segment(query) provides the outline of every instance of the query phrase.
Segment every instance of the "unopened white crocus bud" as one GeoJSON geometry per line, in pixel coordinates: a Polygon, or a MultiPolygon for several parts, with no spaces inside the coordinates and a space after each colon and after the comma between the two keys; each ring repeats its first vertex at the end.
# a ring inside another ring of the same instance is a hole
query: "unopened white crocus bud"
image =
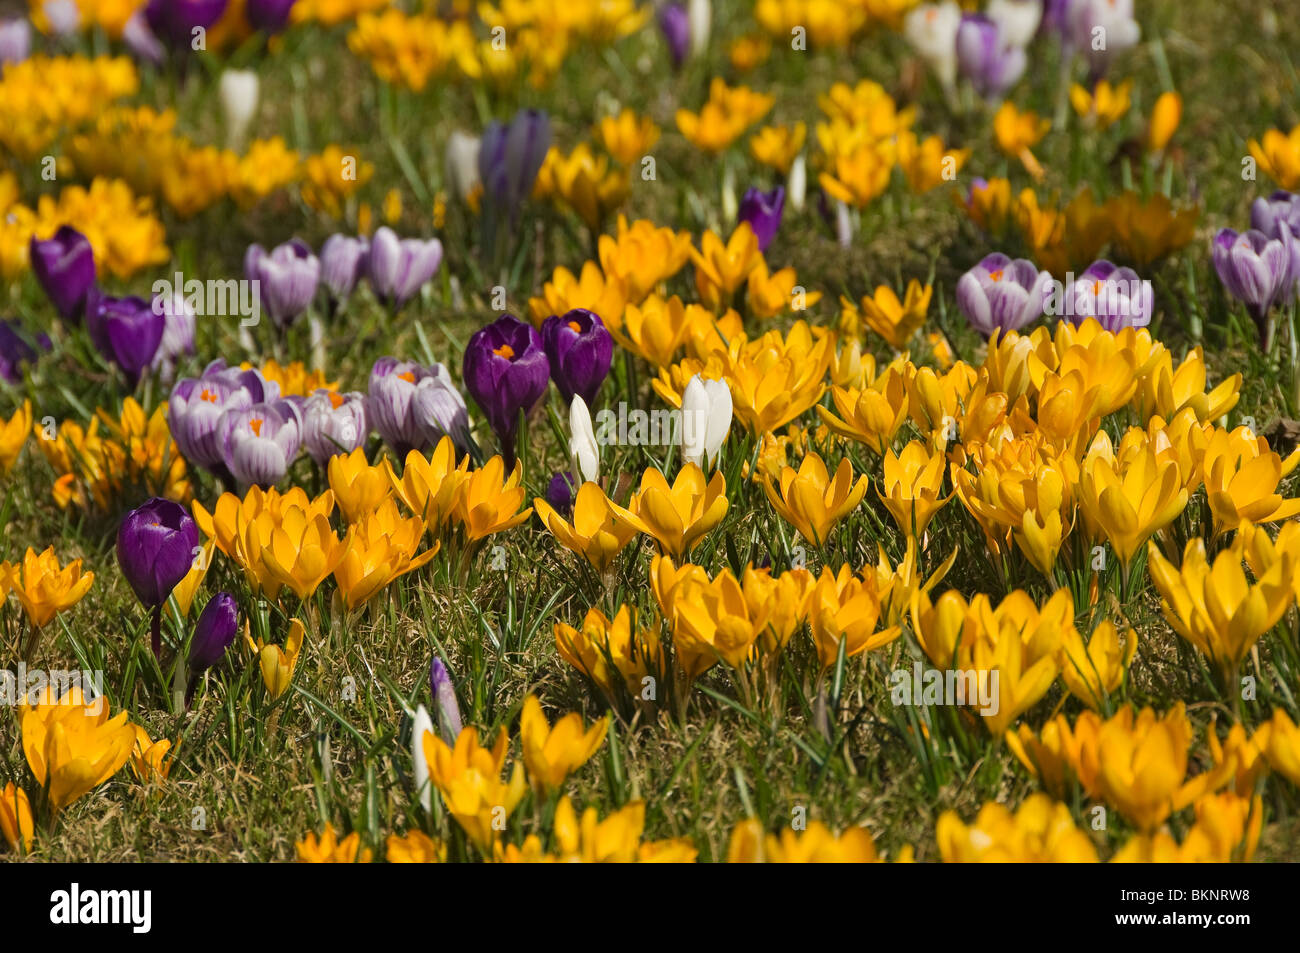
{"type": "Polygon", "coordinates": [[[571,433],[569,448],[576,477],[583,482],[597,482],[599,477],[599,448],[594,432],[589,409],[581,396],[574,395],[570,409],[570,427],[571,433]]]}
{"type": "Polygon", "coordinates": [[[421,804],[426,812],[431,811],[431,802],[432,786],[430,780],[429,768],[424,749],[424,738],[426,733],[434,733],[434,727],[427,709],[421,704],[417,708],[413,721],[411,741],[411,751],[413,763],[413,776],[415,788],[421,804]]]}
{"type": "Polygon", "coordinates": [[[450,191],[463,202],[467,200],[480,181],[478,164],[481,142],[480,138],[460,131],[453,131],[447,139],[444,163],[444,174],[450,191]]]}
{"type": "Polygon", "coordinates": [[[961,8],[952,0],[946,0],[942,3],[927,3],[914,8],[904,19],[904,37],[936,76],[945,90],[951,92],[955,87],[957,68],[956,37],[962,18],[961,8]]]}
{"type": "Polygon", "coordinates": [[[250,70],[228,70],[222,73],[219,84],[219,95],[225,119],[228,146],[237,150],[242,144],[249,125],[258,107],[259,95],[259,80],[257,74],[250,70]]]}
{"type": "Polygon", "coordinates": [[[806,160],[802,152],[793,160],[786,183],[787,191],[787,198],[795,212],[803,209],[806,197],[807,179],[806,160]]]}
{"type": "Polygon", "coordinates": [[[683,393],[682,406],[682,453],[684,462],[693,463],[703,469],[711,469],[729,432],[733,413],[732,398],[727,384],[720,380],[706,380],[697,374],[688,383],[683,393]]]}
{"type": "Polygon", "coordinates": [[[687,11],[690,36],[690,51],[693,58],[701,55],[707,50],[710,38],[712,11],[710,0],[689,0],[687,11]]]}

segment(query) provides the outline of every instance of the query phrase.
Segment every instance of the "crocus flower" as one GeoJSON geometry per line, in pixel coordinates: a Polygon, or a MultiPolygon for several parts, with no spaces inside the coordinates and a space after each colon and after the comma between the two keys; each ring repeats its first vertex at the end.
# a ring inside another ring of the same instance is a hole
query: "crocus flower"
{"type": "Polygon", "coordinates": [[[291,10],[296,0],[247,0],[245,7],[245,16],[252,27],[270,34],[277,33],[285,29],[288,24],[291,10]]]}
{"type": "Polygon", "coordinates": [[[130,387],[134,389],[143,371],[150,367],[161,343],[166,322],[165,315],[156,312],[151,304],[136,296],[117,298],[102,294],[97,287],[92,287],[86,301],[86,326],[92,342],[103,357],[117,364],[124,373],[130,387]]]}
{"type": "Polygon", "coordinates": [[[1106,260],[1099,260],[1091,265],[1066,288],[1067,317],[1078,326],[1090,317],[1097,319],[1107,331],[1117,332],[1127,327],[1144,327],[1149,325],[1154,309],[1154,294],[1150,281],[1141,279],[1133,269],[1118,266],[1106,260]]]}
{"type": "Polygon", "coordinates": [[[0,64],[21,62],[27,58],[30,52],[31,33],[28,21],[23,18],[0,19],[0,64]]]}
{"type": "Polygon", "coordinates": [[[767,194],[754,187],[747,189],[739,206],[738,219],[742,222],[748,222],[758,238],[760,251],[765,251],[780,227],[785,199],[785,188],[778,186],[767,194]]]}
{"type": "Polygon", "coordinates": [[[450,191],[465,203],[481,183],[478,165],[481,142],[479,138],[458,130],[448,136],[444,160],[444,172],[450,191]]]}
{"type": "Polygon", "coordinates": [[[152,498],[124,518],[118,532],[116,546],[117,559],[122,573],[142,604],[153,611],[152,647],[156,657],[161,655],[161,608],[175,587],[189,572],[199,547],[199,530],[185,507],[171,500],[152,498]]]}
{"type": "Polygon", "coordinates": [[[186,378],[177,382],[170,395],[168,409],[168,422],[171,433],[181,453],[190,464],[203,467],[227,481],[231,476],[225,464],[224,447],[219,438],[219,423],[228,410],[247,408],[258,403],[279,398],[279,384],[266,380],[257,369],[243,370],[237,367],[228,368],[223,360],[219,359],[209,364],[198,378],[186,378]]]}
{"type": "Polygon", "coordinates": [[[218,592],[207,604],[197,621],[188,656],[188,667],[193,676],[217,664],[235,639],[238,629],[238,606],[234,596],[225,592],[218,592]]]}
{"type": "Polygon", "coordinates": [[[75,229],[66,225],[59,228],[51,239],[39,242],[34,235],[30,241],[29,256],[33,273],[59,314],[67,321],[79,321],[83,315],[87,293],[95,283],[96,272],[93,250],[87,238],[75,229]]]}
{"type": "Polygon", "coordinates": [[[35,346],[29,341],[29,337],[16,322],[8,320],[0,320],[0,376],[12,383],[21,382],[23,365],[35,361],[39,355],[38,347],[47,351],[51,348],[51,344],[48,336],[42,333],[35,338],[35,346]]]}
{"type": "Polygon", "coordinates": [[[934,74],[945,91],[950,94],[955,86],[957,70],[956,38],[962,19],[962,11],[954,0],[923,4],[910,11],[904,19],[903,34],[909,43],[934,74]]]}
{"type": "Polygon", "coordinates": [[[302,420],[299,406],[290,399],[279,399],[225,412],[219,424],[218,439],[224,450],[224,459],[231,473],[242,485],[268,488],[281,480],[296,456],[301,442],[302,420]]]}
{"type": "MultiPolygon", "coordinates": [[[[550,146],[551,136],[549,117],[543,110],[520,110],[507,125],[495,120],[487,124],[482,137],[478,157],[479,177],[483,185],[482,207],[485,227],[493,229],[502,224],[509,227],[516,221],[523,202],[531,194],[537,177],[550,146]]],[[[489,231],[489,239],[496,233],[489,231]]]]}
{"type": "Polygon", "coordinates": [[[449,743],[453,743],[462,731],[462,721],[453,683],[449,671],[441,659],[435,656],[432,660],[430,668],[430,680],[431,694],[435,703],[439,727],[442,735],[449,743]]]}
{"type": "Polygon", "coordinates": [[[1136,45],[1140,38],[1141,30],[1133,15],[1133,0],[1071,0],[1064,12],[1069,39],[1067,46],[1085,54],[1088,59],[1092,76],[1095,80],[1105,74],[1112,56],[1136,45]]]}
{"type": "Polygon", "coordinates": [[[363,236],[355,238],[336,233],[324,242],[320,252],[321,272],[321,282],[324,286],[332,303],[337,304],[350,296],[360,278],[366,273],[369,242],[363,236]]]}
{"type": "Polygon", "coordinates": [[[990,0],[985,12],[988,17],[996,22],[1006,43],[1019,48],[1025,48],[1037,33],[1043,17],[1043,0],[990,0]]]}
{"type": "Polygon", "coordinates": [[[222,74],[219,81],[218,90],[225,123],[228,142],[235,148],[242,144],[250,122],[257,110],[260,84],[256,71],[227,69],[222,74]]]}
{"type": "Polygon", "coordinates": [[[1214,239],[1212,257],[1216,271],[1230,294],[1245,304],[1260,331],[1261,341],[1267,344],[1267,315],[1272,306],[1285,300],[1291,293],[1296,276],[1292,274],[1292,259],[1295,241],[1289,227],[1278,226],[1278,238],[1269,238],[1265,233],[1253,229],[1240,234],[1231,229],[1222,229],[1214,239]]]}
{"type": "Polygon", "coordinates": [[[519,413],[530,408],[544,395],[550,376],[549,362],[539,334],[536,329],[506,313],[497,320],[474,333],[469,340],[464,357],[463,376],[466,388],[484,413],[500,442],[506,467],[513,467],[515,458],[515,442],[519,413]]]}
{"type": "Polygon", "coordinates": [[[122,37],[124,44],[137,59],[151,63],[156,66],[165,62],[166,50],[151,29],[143,10],[137,10],[126,22],[123,28],[122,37]]]}
{"type": "Polygon", "coordinates": [[[958,68],[963,76],[970,80],[978,93],[988,99],[998,99],[1021,77],[1028,63],[1024,49],[1008,43],[997,23],[988,17],[980,14],[971,14],[963,17],[956,36],[956,44],[958,68]]]}
{"type": "Polygon", "coordinates": [[[963,275],[956,286],[956,299],[959,307],[975,329],[987,337],[995,330],[1017,330],[1040,317],[1049,298],[1053,280],[1048,272],[1038,270],[1030,261],[1023,259],[1011,260],[1007,255],[992,253],[963,275]]]}
{"type": "Polygon", "coordinates": [[[571,402],[575,394],[581,396],[588,405],[593,404],[597,393],[610,368],[613,350],[613,341],[601,318],[592,311],[580,308],[571,310],[562,316],[552,315],[543,322],[541,329],[541,340],[547,356],[553,380],[566,402],[571,402]]]}
{"type": "Polygon", "coordinates": [[[569,450],[574,470],[584,482],[596,482],[599,477],[599,445],[595,437],[590,413],[586,403],[581,396],[574,395],[570,408],[570,431],[569,450]]]}
{"type": "Polygon", "coordinates": [[[45,0],[41,5],[41,9],[51,34],[58,37],[70,37],[78,31],[82,21],[81,12],[76,0],[45,0]]]}
{"type": "Polygon", "coordinates": [[[189,50],[193,48],[195,30],[200,28],[207,30],[217,23],[225,11],[228,0],[148,0],[145,10],[145,17],[153,34],[174,50],[189,50]]]}
{"type": "Polygon", "coordinates": [[[434,733],[434,725],[424,704],[419,704],[412,720],[411,741],[411,751],[413,766],[413,785],[420,803],[426,812],[431,811],[432,787],[429,780],[429,764],[424,748],[424,735],[434,733]]]}
{"type": "Polygon", "coordinates": [[[440,240],[399,239],[391,229],[385,226],[377,230],[370,244],[367,272],[371,286],[377,296],[394,310],[400,309],[436,272],[442,260],[443,248],[440,240]]]}
{"type": "Polygon", "coordinates": [[[555,473],[548,484],[545,500],[561,517],[568,519],[573,508],[573,488],[576,483],[572,473],[555,473]]]}
{"type": "Polygon", "coordinates": [[[658,24],[663,35],[675,68],[680,68],[684,62],[690,47],[690,29],[689,16],[684,6],[679,3],[668,3],[659,8],[658,24]]]}
{"type": "MultiPolygon", "coordinates": [[[[1291,239],[1300,239],[1300,196],[1286,191],[1276,191],[1267,200],[1261,197],[1256,199],[1252,206],[1251,215],[1251,228],[1260,231],[1270,239],[1281,240],[1281,227],[1286,226],[1289,230],[1291,239]]],[[[1300,241],[1292,241],[1291,246],[1292,250],[1291,263],[1292,281],[1300,281],[1300,241]]]]}
{"type": "Polygon", "coordinates": [[[704,379],[698,374],[691,378],[683,392],[682,405],[682,454],[684,462],[693,464],[704,470],[711,468],[729,432],[733,414],[733,404],[730,390],[725,381],[704,379]]]}
{"type": "Polygon", "coordinates": [[[278,246],[268,253],[258,244],[250,245],[244,260],[245,278],[259,282],[259,291],[262,307],[279,327],[286,328],[308,308],[315,294],[321,272],[320,261],[306,244],[296,239],[278,246]]]}
{"type": "Polygon", "coordinates": [[[367,404],[369,423],[402,460],[413,448],[424,452],[435,446],[444,435],[449,436],[459,450],[464,451],[468,435],[468,412],[464,399],[452,383],[448,369],[438,362],[429,368],[414,362],[402,362],[392,357],[382,357],[372,366],[367,404]]]}
{"type": "Polygon", "coordinates": [[[195,313],[182,294],[176,293],[169,297],[155,296],[152,305],[153,311],[163,314],[164,324],[163,334],[152,363],[152,368],[169,381],[178,358],[195,353],[195,313]]]}
{"type": "Polygon", "coordinates": [[[324,466],[332,456],[349,453],[363,445],[369,433],[366,396],[358,392],[344,393],[319,388],[306,401],[302,410],[302,444],[318,465],[324,466]]]}

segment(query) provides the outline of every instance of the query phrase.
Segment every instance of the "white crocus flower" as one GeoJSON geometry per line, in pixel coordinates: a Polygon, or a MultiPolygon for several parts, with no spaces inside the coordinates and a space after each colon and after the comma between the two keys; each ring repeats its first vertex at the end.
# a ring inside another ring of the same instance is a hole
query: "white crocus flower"
{"type": "Polygon", "coordinates": [[[423,741],[426,732],[435,733],[431,717],[422,704],[417,707],[413,721],[411,744],[411,751],[413,763],[413,773],[415,788],[422,806],[427,813],[431,810],[432,786],[430,780],[429,766],[425,754],[423,741]]]}
{"type": "Polygon", "coordinates": [[[478,164],[481,144],[480,138],[460,131],[453,131],[447,139],[444,163],[444,174],[452,192],[463,202],[467,201],[480,181],[478,164]]]}
{"type": "Polygon", "coordinates": [[[786,184],[788,200],[795,211],[799,211],[803,208],[806,196],[807,179],[806,160],[802,151],[794,160],[790,169],[786,184]]]}
{"type": "Polygon", "coordinates": [[[947,0],[940,4],[929,3],[916,7],[905,17],[903,32],[908,42],[936,76],[945,90],[951,94],[955,87],[957,68],[956,39],[962,16],[961,9],[954,0],[947,0]]]}
{"type": "Polygon", "coordinates": [[[687,11],[690,36],[690,51],[693,58],[701,55],[707,50],[709,42],[711,29],[712,11],[710,0],[689,0],[687,11]]]}
{"type": "Polygon", "coordinates": [[[684,462],[693,463],[703,469],[711,468],[729,431],[733,413],[732,396],[724,380],[704,380],[698,373],[687,383],[682,400],[682,452],[684,462]]]}
{"type": "Polygon", "coordinates": [[[574,395],[570,409],[570,427],[571,433],[569,448],[576,476],[582,482],[597,482],[599,475],[599,448],[596,440],[588,407],[581,396],[574,395]]]}
{"type": "Polygon", "coordinates": [[[258,107],[260,83],[257,74],[250,70],[228,70],[222,73],[219,83],[219,96],[225,119],[228,145],[234,150],[241,147],[250,123],[258,107]]]}
{"type": "Polygon", "coordinates": [[[1041,0],[990,0],[985,14],[998,25],[1000,35],[1007,44],[1021,48],[1026,47],[1036,34],[1042,18],[1043,6],[1041,0]]]}

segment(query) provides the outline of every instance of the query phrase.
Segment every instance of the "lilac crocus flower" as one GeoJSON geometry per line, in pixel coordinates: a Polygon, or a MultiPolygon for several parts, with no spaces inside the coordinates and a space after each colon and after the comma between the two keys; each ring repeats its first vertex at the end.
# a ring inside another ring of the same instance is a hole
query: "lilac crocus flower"
{"type": "Polygon", "coordinates": [[[122,37],[125,46],[137,59],[157,66],[162,64],[166,57],[166,49],[150,28],[148,21],[143,12],[138,10],[126,22],[123,28],[122,37]]]}
{"type": "Polygon", "coordinates": [[[740,203],[738,215],[739,221],[748,222],[758,238],[760,251],[765,252],[780,227],[785,199],[785,189],[781,186],[776,186],[772,191],[765,193],[754,187],[747,189],[740,203]]]}
{"type": "Polygon", "coordinates": [[[39,356],[39,350],[50,351],[51,343],[49,337],[43,333],[37,336],[33,342],[30,337],[16,322],[8,320],[0,320],[0,376],[12,383],[19,383],[22,379],[23,365],[34,362],[39,356]]]}
{"type": "Polygon", "coordinates": [[[266,489],[280,481],[297,455],[301,440],[302,417],[298,404],[289,398],[251,405],[247,408],[227,411],[222,417],[218,429],[218,440],[223,448],[226,464],[231,474],[244,486],[257,485],[266,489]]]}
{"type": "Polygon", "coordinates": [[[541,336],[553,379],[566,403],[571,402],[575,394],[580,395],[588,405],[594,404],[595,397],[609,370],[613,352],[613,341],[601,318],[587,309],[573,309],[562,316],[552,315],[543,322],[541,336]]]}
{"type": "Polygon", "coordinates": [[[0,19],[0,66],[6,63],[18,63],[24,61],[30,55],[31,31],[29,22],[23,18],[0,19]]]}
{"type": "Polygon", "coordinates": [[[688,12],[682,4],[673,2],[663,5],[658,12],[658,24],[666,43],[675,68],[680,69],[686,58],[690,45],[690,25],[688,12]]]}
{"type": "Polygon", "coordinates": [[[1007,43],[998,24],[988,17],[980,14],[970,14],[963,17],[957,33],[957,56],[959,72],[970,81],[978,93],[988,99],[997,99],[1013,86],[1025,71],[1027,60],[1024,49],[1007,43]]]}
{"type": "Polygon", "coordinates": [[[59,37],[69,37],[75,34],[81,26],[82,19],[81,12],[76,0],[44,0],[41,6],[43,14],[52,34],[59,37]]]}
{"type": "Polygon", "coordinates": [[[325,241],[320,251],[321,281],[332,303],[342,302],[350,296],[360,278],[366,273],[369,242],[365,237],[351,237],[341,234],[335,234],[325,241]]]}
{"type": "Polygon", "coordinates": [[[385,226],[377,230],[370,245],[368,260],[368,277],[375,294],[395,311],[401,308],[436,272],[442,260],[443,248],[440,240],[399,239],[391,229],[385,226]]]}
{"type": "Polygon", "coordinates": [[[307,398],[302,410],[302,444],[316,463],[323,467],[332,456],[349,453],[363,445],[369,433],[366,396],[358,392],[341,393],[325,389],[319,389],[307,398]]]}
{"type": "Polygon", "coordinates": [[[1253,229],[1240,234],[1230,229],[1223,229],[1215,236],[1212,252],[1213,263],[1222,282],[1231,295],[1244,303],[1256,324],[1265,347],[1271,344],[1267,316],[1273,305],[1283,302],[1291,295],[1297,276],[1291,272],[1295,241],[1288,226],[1279,226],[1277,238],[1269,238],[1264,232],[1253,229]]]}
{"type": "Polygon", "coordinates": [[[321,272],[320,261],[305,243],[296,239],[278,246],[268,253],[258,244],[251,245],[245,254],[244,265],[245,278],[258,282],[261,305],[279,328],[286,328],[309,307],[317,289],[321,272]]]}
{"type": "Polygon", "coordinates": [[[170,430],[179,450],[189,464],[205,468],[228,483],[232,479],[225,462],[225,453],[219,431],[220,422],[227,411],[248,408],[255,404],[279,398],[279,385],[264,378],[258,370],[227,367],[223,360],[217,359],[206,367],[200,377],[182,379],[173,387],[168,404],[168,421],[170,430]]]}
{"type": "Polygon", "coordinates": [[[155,312],[151,304],[136,296],[119,298],[105,295],[96,287],[92,287],[86,300],[86,325],[91,341],[104,358],[115,363],[123,372],[131,389],[135,388],[143,371],[150,367],[161,343],[165,326],[165,316],[155,312]]]}
{"type": "Polygon", "coordinates": [[[428,451],[445,435],[451,437],[459,452],[464,453],[468,440],[468,412],[464,399],[452,384],[449,372],[444,365],[436,363],[429,367],[413,362],[402,362],[392,357],[382,357],[374,364],[370,377],[367,409],[370,423],[390,447],[403,459],[412,450],[428,451]]]}
{"type": "Polygon", "coordinates": [[[960,309],[974,328],[987,338],[995,331],[1018,330],[1041,316],[1051,294],[1052,278],[1049,272],[1039,270],[1030,261],[1023,259],[1013,260],[1001,253],[992,253],[963,275],[956,286],[956,300],[960,309]]]}
{"type": "Polygon", "coordinates": [[[215,25],[224,13],[229,0],[148,0],[144,13],[151,32],[174,51],[188,51],[194,49],[195,31],[201,28],[205,31],[215,25]]]}
{"type": "Polygon", "coordinates": [[[152,363],[152,368],[169,381],[177,362],[182,356],[195,354],[195,313],[181,293],[175,293],[168,297],[160,295],[155,297],[152,304],[153,309],[164,316],[164,330],[159,346],[152,363]]]}
{"type": "Polygon", "coordinates": [[[1099,260],[1094,263],[1065,288],[1066,315],[1074,324],[1080,325],[1088,318],[1095,318],[1107,331],[1116,332],[1128,327],[1145,327],[1149,324],[1154,311],[1154,294],[1150,281],[1141,279],[1133,269],[1118,266],[1106,260],[1099,260]]]}
{"type": "Polygon", "coordinates": [[[59,314],[66,321],[80,321],[83,315],[88,292],[95,283],[96,273],[93,249],[89,241],[83,234],[69,226],[61,226],[50,240],[38,241],[34,235],[29,244],[29,256],[32,272],[59,314]]]}
{"type": "Polygon", "coordinates": [[[1286,226],[1292,239],[1291,276],[1293,282],[1300,282],[1300,195],[1284,191],[1276,191],[1267,199],[1257,198],[1251,208],[1251,227],[1265,234],[1268,238],[1281,240],[1281,229],[1286,226]]]}
{"type": "Polygon", "coordinates": [[[520,412],[529,410],[544,396],[550,377],[549,362],[538,330],[509,314],[473,333],[467,345],[464,358],[463,375],[466,388],[484,413],[500,443],[503,457],[508,469],[515,463],[515,442],[520,412]]]}
{"type": "Polygon", "coordinates": [[[283,31],[289,23],[290,15],[295,0],[247,0],[245,7],[245,15],[249,24],[256,29],[272,34],[283,31]]]}
{"type": "Polygon", "coordinates": [[[507,125],[495,120],[488,124],[482,135],[478,157],[479,176],[483,186],[482,208],[487,248],[492,246],[497,227],[511,227],[516,222],[523,203],[531,194],[537,177],[550,146],[551,134],[549,118],[546,112],[539,110],[519,110],[507,125]]]}

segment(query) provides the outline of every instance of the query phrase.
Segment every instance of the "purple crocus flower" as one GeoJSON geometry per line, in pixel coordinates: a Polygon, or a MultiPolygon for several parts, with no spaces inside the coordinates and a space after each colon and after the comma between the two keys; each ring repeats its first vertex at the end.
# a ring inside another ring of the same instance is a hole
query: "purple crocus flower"
{"type": "Polygon", "coordinates": [[[430,680],[431,694],[436,706],[439,730],[447,744],[453,745],[462,730],[462,722],[454,687],[450,674],[442,660],[435,656],[432,660],[430,668],[430,680]]]}
{"type": "Polygon", "coordinates": [[[385,226],[377,230],[371,242],[368,259],[368,277],[375,294],[395,311],[401,308],[436,272],[442,260],[443,248],[440,240],[399,239],[391,229],[385,226]]]}
{"type": "Polygon", "coordinates": [[[164,316],[164,331],[152,364],[153,369],[169,380],[180,357],[195,354],[195,313],[181,293],[175,293],[168,297],[159,295],[154,298],[151,308],[164,316]]]}
{"type": "Polygon", "coordinates": [[[304,242],[296,239],[276,247],[268,254],[260,244],[252,244],[245,254],[244,265],[245,278],[258,283],[261,304],[278,327],[286,328],[310,306],[320,280],[321,263],[304,242]]]}
{"type": "Polygon", "coordinates": [[[1240,234],[1230,229],[1223,229],[1215,236],[1212,252],[1213,263],[1221,280],[1231,295],[1244,303],[1256,324],[1262,344],[1271,345],[1267,315],[1273,305],[1283,302],[1291,295],[1297,277],[1291,272],[1295,241],[1288,226],[1279,224],[1276,238],[1271,238],[1261,231],[1253,229],[1240,234]]]}
{"type": "Polygon", "coordinates": [[[335,234],[325,241],[320,251],[321,281],[332,303],[341,302],[350,296],[360,278],[366,273],[369,242],[363,237],[354,238],[341,234],[335,234]]]}
{"type": "Polygon", "coordinates": [[[229,0],[148,0],[144,13],[151,32],[160,40],[175,50],[190,50],[194,48],[195,30],[201,28],[205,31],[215,25],[224,13],[229,0]]]}
{"type": "Polygon", "coordinates": [[[225,463],[225,451],[219,435],[220,422],[227,411],[247,408],[266,401],[274,401],[280,396],[278,383],[266,380],[258,370],[227,367],[223,360],[217,359],[206,367],[200,377],[181,379],[173,388],[169,399],[168,412],[169,428],[178,448],[189,464],[203,467],[229,483],[232,479],[225,463]]]}
{"type": "Polygon", "coordinates": [[[760,251],[765,252],[780,227],[785,199],[785,188],[777,185],[772,191],[765,193],[754,187],[747,188],[739,206],[738,219],[742,222],[748,222],[758,238],[760,251]]]}
{"type": "Polygon", "coordinates": [[[690,44],[690,28],[689,15],[685,7],[678,3],[668,3],[659,8],[658,24],[663,35],[675,68],[680,69],[686,58],[690,44]]]}
{"type": "Polygon", "coordinates": [[[30,54],[31,35],[30,24],[25,18],[0,19],[0,66],[6,63],[18,63],[24,61],[30,54]]]}
{"type": "Polygon", "coordinates": [[[1066,315],[1074,324],[1080,325],[1088,318],[1094,318],[1108,331],[1117,332],[1127,327],[1145,327],[1149,324],[1154,311],[1154,294],[1150,281],[1141,279],[1133,269],[1118,266],[1106,260],[1100,260],[1093,263],[1065,289],[1066,315]]]}
{"type": "Polygon", "coordinates": [[[196,675],[217,664],[235,639],[238,629],[238,606],[234,596],[225,592],[219,592],[209,600],[197,621],[188,656],[188,667],[192,675],[196,675]]]}
{"type": "Polygon", "coordinates": [[[571,402],[575,394],[580,395],[589,406],[594,404],[595,397],[609,370],[613,351],[613,341],[601,318],[592,311],[580,308],[571,310],[562,316],[552,315],[542,323],[541,338],[551,371],[552,378],[567,404],[571,402]]]}
{"type": "Polygon", "coordinates": [[[161,608],[175,587],[189,572],[199,545],[198,529],[186,509],[176,502],[160,498],[152,498],[124,518],[119,528],[116,544],[117,560],[122,573],[143,605],[152,610],[152,647],[156,657],[161,656],[161,608]]]}
{"type": "Polygon", "coordinates": [[[257,485],[265,489],[279,482],[296,456],[301,442],[302,419],[299,404],[291,399],[280,399],[253,405],[243,409],[228,410],[222,417],[218,427],[218,439],[224,450],[226,464],[234,478],[245,486],[257,485]]]}
{"type": "Polygon", "coordinates": [[[1267,199],[1257,198],[1251,208],[1251,227],[1265,234],[1268,238],[1281,240],[1281,230],[1284,226],[1288,228],[1292,239],[1291,278],[1293,282],[1300,281],[1300,239],[1300,225],[1300,195],[1284,191],[1276,191],[1267,199]]]}
{"type": "Polygon", "coordinates": [[[468,412],[464,399],[452,384],[449,372],[444,365],[436,363],[430,367],[413,362],[403,362],[391,357],[382,357],[373,365],[370,377],[367,409],[370,423],[388,445],[403,459],[412,450],[428,451],[445,435],[451,437],[459,451],[464,452],[468,441],[468,412]]]}
{"type": "Polygon", "coordinates": [[[33,346],[24,330],[15,322],[7,320],[0,320],[0,377],[15,384],[22,380],[23,365],[35,361],[39,355],[37,347],[48,352],[51,346],[50,338],[43,333],[38,335],[33,346]]]}
{"type": "Polygon", "coordinates": [[[988,99],[1000,98],[1024,73],[1027,63],[1025,51],[1006,42],[996,22],[981,14],[968,14],[963,17],[957,33],[957,58],[960,73],[970,80],[978,93],[988,99]]]}
{"type": "Polygon", "coordinates": [[[87,293],[95,283],[96,275],[93,249],[87,238],[77,230],[65,225],[59,228],[52,238],[40,242],[34,235],[30,241],[29,256],[32,271],[44,291],[63,319],[67,321],[80,321],[84,312],[87,293]]]}
{"type": "Polygon", "coordinates": [[[104,358],[117,364],[126,377],[130,388],[134,390],[143,371],[150,367],[162,341],[166,320],[163,314],[155,312],[151,304],[136,296],[119,298],[106,295],[93,285],[86,299],[86,325],[91,341],[104,358]]]}
{"type": "Polygon", "coordinates": [[[488,230],[485,245],[491,247],[496,228],[501,225],[511,226],[516,222],[522,204],[531,194],[537,177],[550,146],[551,134],[549,118],[546,112],[539,110],[519,110],[507,125],[493,119],[483,131],[478,157],[479,174],[483,186],[482,203],[484,226],[488,230]]]}
{"type": "Polygon", "coordinates": [[[287,26],[295,0],[247,0],[245,7],[245,15],[248,22],[253,28],[272,34],[282,31],[287,26]]]}
{"type": "Polygon", "coordinates": [[[306,399],[302,413],[302,444],[317,464],[323,467],[333,455],[349,453],[363,445],[369,433],[366,396],[356,391],[344,394],[325,389],[319,389],[306,399]]]}
{"type": "Polygon", "coordinates": [[[1043,315],[1045,305],[1050,299],[1052,280],[1050,273],[1038,270],[1031,261],[1023,259],[1013,260],[1001,253],[992,253],[963,275],[956,286],[956,302],[973,327],[987,338],[996,330],[1007,331],[1020,329],[1043,315]]]}
{"type": "Polygon", "coordinates": [[[568,472],[554,474],[548,484],[546,492],[546,500],[561,517],[568,519],[572,509],[574,498],[574,477],[568,472]]]}
{"type": "Polygon", "coordinates": [[[504,460],[508,468],[515,463],[515,442],[519,414],[535,405],[545,393],[550,377],[549,362],[538,331],[529,324],[520,321],[510,314],[505,315],[476,332],[469,339],[464,356],[463,375],[466,388],[484,413],[500,442],[504,460]]]}

